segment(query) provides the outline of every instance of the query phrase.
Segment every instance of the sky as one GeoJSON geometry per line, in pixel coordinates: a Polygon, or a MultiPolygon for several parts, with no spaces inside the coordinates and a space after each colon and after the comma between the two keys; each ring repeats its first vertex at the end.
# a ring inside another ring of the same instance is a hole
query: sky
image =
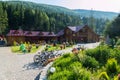
{"type": "Polygon", "coordinates": [[[47,4],[60,6],[65,7],[71,9],[86,9],[91,10],[89,9],[104,11],[116,12],[120,12],[120,0],[25,0],[23,1],[28,1],[32,2],[41,3],[47,4]]]}

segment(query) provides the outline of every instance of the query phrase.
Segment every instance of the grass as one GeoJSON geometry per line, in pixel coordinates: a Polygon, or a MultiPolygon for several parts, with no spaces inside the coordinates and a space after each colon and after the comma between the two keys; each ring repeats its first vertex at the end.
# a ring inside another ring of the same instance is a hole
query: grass
{"type": "MultiPolygon", "coordinates": [[[[15,53],[24,53],[20,50],[20,46],[12,46],[11,49],[12,52],[15,53]]],[[[32,46],[31,52],[30,53],[34,53],[40,49],[41,47],[40,45],[37,49],[36,46],[32,46]]],[[[29,53],[28,51],[25,53],[29,53]]]]}
{"type": "Polygon", "coordinates": [[[12,46],[11,48],[12,52],[16,52],[14,53],[19,52],[20,52],[20,46],[12,46]]]}
{"type": "Polygon", "coordinates": [[[49,51],[60,50],[60,45],[58,43],[56,46],[50,45],[48,45],[48,50],[46,51],[49,51]]]}
{"type": "Polygon", "coordinates": [[[60,50],[60,48],[58,47],[52,47],[48,48],[48,51],[60,50]]]}
{"type": "MultiPolygon", "coordinates": [[[[49,47],[47,51],[52,51],[57,50],[61,50],[60,45],[60,44],[55,45],[57,46],[51,46],[53,45],[49,46],[49,47]]],[[[65,49],[67,49],[72,47],[74,46],[68,46],[70,47],[65,47],[65,49]]]]}

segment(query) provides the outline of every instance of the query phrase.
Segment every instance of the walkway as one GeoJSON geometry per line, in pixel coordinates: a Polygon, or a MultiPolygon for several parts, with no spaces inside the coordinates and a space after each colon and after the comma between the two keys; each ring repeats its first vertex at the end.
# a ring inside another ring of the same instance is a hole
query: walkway
{"type": "MultiPolygon", "coordinates": [[[[26,54],[18,54],[20,55],[11,52],[11,48],[9,47],[0,47],[0,65],[1,63],[0,68],[0,80],[34,80],[36,76],[40,71],[40,70],[39,66],[36,66],[33,61],[33,56],[36,54],[28,54],[30,53],[26,54]]],[[[44,47],[41,48],[41,49],[42,50],[44,47]]]]}

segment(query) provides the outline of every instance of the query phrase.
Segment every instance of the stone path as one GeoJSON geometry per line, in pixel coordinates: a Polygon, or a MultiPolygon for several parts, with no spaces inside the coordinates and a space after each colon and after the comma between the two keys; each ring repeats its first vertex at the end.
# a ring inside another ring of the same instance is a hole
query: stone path
{"type": "Polygon", "coordinates": [[[36,76],[40,71],[40,70],[39,66],[35,65],[33,61],[33,56],[36,54],[18,54],[20,55],[11,52],[11,51],[10,47],[0,47],[0,80],[34,80],[36,76]]]}

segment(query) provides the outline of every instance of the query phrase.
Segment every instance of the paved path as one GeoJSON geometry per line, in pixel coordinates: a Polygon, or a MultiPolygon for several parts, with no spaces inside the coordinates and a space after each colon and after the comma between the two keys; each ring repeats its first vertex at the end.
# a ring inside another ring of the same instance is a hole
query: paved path
{"type": "Polygon", "coordinates": [[[33,56],[36,54],[18,54],[20,55],[11,52],[10,49],[10,47],[0,47],[0,80],[34,80],[36,76],[40,71],[40,70],[39,66],[36,66],[33,62],[33,56]]]}

